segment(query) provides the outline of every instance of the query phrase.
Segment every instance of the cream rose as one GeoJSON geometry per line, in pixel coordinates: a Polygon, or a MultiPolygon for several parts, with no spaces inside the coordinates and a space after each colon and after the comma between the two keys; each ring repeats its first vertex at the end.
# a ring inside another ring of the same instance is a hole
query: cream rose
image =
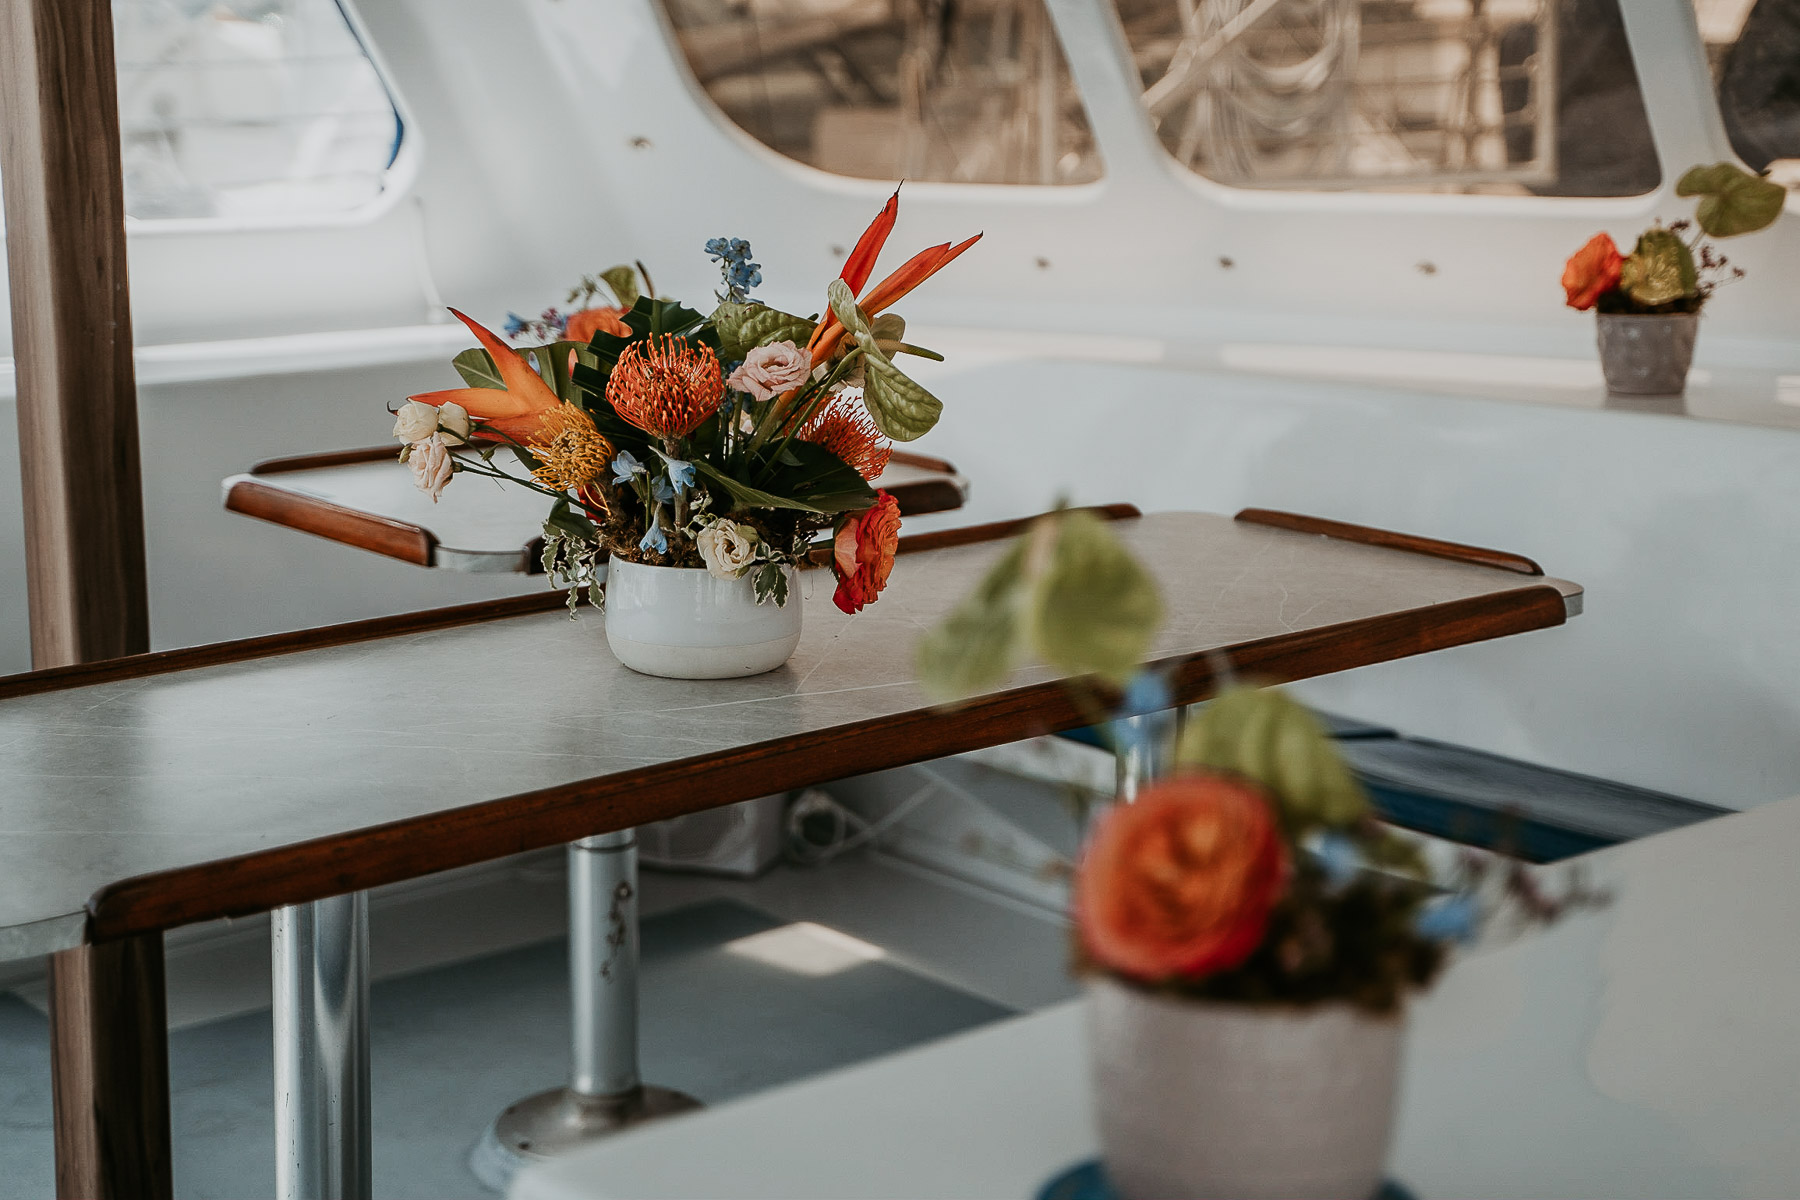
{"type": "Polygon", "coordinates": [[[442,434],[433,431],[430,436],[412,443],[407,460],[413,472],[417,489],[430,494],[435,504],[454,473],[454,460],[442,434]]]}
{"type": "Polygon", "coordinates": [[[452,445],[466,444],[472,434],[473,422],[467,410],[458,403],[451,401],[443,403],[437,410],[438,429],[446,434],[445,441],[452,445]]]}
{"type": "Polygon", "coordinates": [[[716,577],[729,579],[741,577],[754,561],[760,542],[757,532],[749,526],[722,519],[706,527],[696,536],[696,546],[709,572],[716,577]]]}
{"type": "Polygon", "coordinates": [[[397,410],[393,436],[403,443],[412,444],[428,438],[438,430],[439,412],[435,406],[415,400],[408,400],[397,410]]]}
{"type": "Polygon", "coordinates": [[[789,340],[751,349],[743,362],[726,381],[731,388],[748,393],[758,400],[764,400],[805,383],[811,374],[812,365],[810,353],[789,340]]]}

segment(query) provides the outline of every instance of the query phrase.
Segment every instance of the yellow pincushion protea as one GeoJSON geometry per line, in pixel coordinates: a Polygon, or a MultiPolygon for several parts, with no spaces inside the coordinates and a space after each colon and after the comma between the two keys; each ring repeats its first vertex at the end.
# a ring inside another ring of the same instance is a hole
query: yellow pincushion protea
{"type": "Polygon", "coordinates": [[[601,481],[614,455],[614,448],[584,411],[572,404],[564,403],[542,414],[538,432],[526,443],[540,464],[532,473],[544,485],[564,491],[581,491],[601,481]]]}

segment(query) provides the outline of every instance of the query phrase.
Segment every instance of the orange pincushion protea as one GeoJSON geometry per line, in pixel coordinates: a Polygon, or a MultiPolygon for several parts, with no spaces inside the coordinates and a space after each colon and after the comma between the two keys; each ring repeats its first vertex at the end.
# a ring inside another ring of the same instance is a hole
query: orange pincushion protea
{"type": "Polygon", "coordinates": [[[1285,887],[1288,871],[1287,853],[1267,796],[1252,783],[1224,775],[1194,774],[1162,781],[1105,814],[1079,866],[1074,911],[1082,945],[1093,962],[1130,979],[1148,983],[1195,979],[1240,965],[1263,939],[1271,909],[1285,887]]]}
{"type": "Polygon", "coordinates": [[[804,425],[798,433],[799,439],[820,445],[857,470],[866,481],[877,479],[887,465],[892,453],[892,442],[881,434],[863,406],[840,393],[804,425]]]}
{"type": "Polygon", "coordinates": [[[618,359],[607,386],[606,399],[624,420],[659,438],[672,439],[685,437],[719,409],[726,387],[717,357],[711,349],[674,336],[652,337],[630,344],[618,359]]]}

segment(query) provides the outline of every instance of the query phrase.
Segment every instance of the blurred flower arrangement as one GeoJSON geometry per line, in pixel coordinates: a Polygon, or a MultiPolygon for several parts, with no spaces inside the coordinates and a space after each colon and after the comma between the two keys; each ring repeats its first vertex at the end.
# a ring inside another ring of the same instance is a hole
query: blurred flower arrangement
{"type": "Polygon", "coordinates": [[[1666,227],[1658,222],[1639,236],[1630,255],[1622,254],[1608,233],[1597,233],[1567,261],[1561,280],[1569,307],[1582,311],[1595,309],[1604,314],[1654,315],[1698,312],[1719,286],[1744,275],[1705,238],[1725,238],[1759,231],[1774,222],[1784,207],[1786,190],[1778,184],[1728,163],[1690,168],[1676,184],[1679,197],[1699,197],[1694,222],[1678,221],[1666,227]],[[1700,230],[1689,239],[1686,235],[1695,223],[1700,230]]]}
{"type": "MultiPolygon", "coordinates": [[[[1473,852],[1461,857],[1454,880],[1434,882],[1417,842],[1378,821],[1360,784],[1312,713],[1274,688],[1230,687],[1191,716],[1173,747],[1172,770],[1129,802],[1111,805],[1095,824],[1075,873],[1076,966],[1165,994],[1242,1004],[1313,1005],[1338,1001],[1377,1015],[1396,1012],[1409,991],[1428,986],[1454,946],[1496,919],[1536,923],[1601,899],[1576,875],[1560,895],[1551,896],[1525,866],[1473,852]]],[[[1071,694],[1100,722],[1172,707],[1167,666],[1151,672],[1141,666],[1164,611],[1154,579],[1094,513],[1064,509],[1036,521],[967,598],[919,647],[919,670],[926,686],[947,701],[999,687],[1024,658],[1038,659],[1068,674],[1071,694]]]]}
{"type": "Polygon", "coordinates": [[[915,440],[936,425],[942,404],[894,365],[897,354],[941,357],[904,341],[905,322],[889,309],[980,239],[924,249],[871,288],[866,286],[899,214],[897,191],[856,244],[828,293],[824,316],[796,317],[750,298],[763,279],[746,240],[717,238],[705,244],[723,279],[710,315],[658,296],[643,265],[617,267],[583,280],[567,296],[571,311],[550,308],[535,318],[510,317],[505,333],[527,344],[517,348],[459,311],[451,310],[480,343],[452,360],[467,386],[411,396],[395,415],[394,435],[419,487],[436,498],[457,473],[496,478],[543,493],[550,502],[543,562],[553,581],[602,604],[599,570],[607,555],[647,565],[703,568],[717,577],[751,579],[757,603],[787,603],[787,569],[807,556],[816,534],[829,529],[838,608],[853,613],[880,596],[892,565],[900,521],[895,500],[870,486],[887,465],[893,442],[915,440]],[[510,472],[495,455],[507,449],[520,468],[510,472]]]}

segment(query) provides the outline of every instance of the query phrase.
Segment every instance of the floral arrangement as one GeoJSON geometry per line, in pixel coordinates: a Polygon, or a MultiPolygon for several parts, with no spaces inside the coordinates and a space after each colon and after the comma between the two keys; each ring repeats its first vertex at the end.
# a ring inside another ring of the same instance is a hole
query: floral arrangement
{"type": "Polygon", "coordinates": [[[1608,233],[1598,233],[1568,260],[1561,279],[1568,306],[1583,311],[1596,308],[1602,313],[1647,315],[1698,312],[1721,284],[1744,276],[1705,237],[1722,238],[1754,232],[1772,224],[1784,207],[1786,192],[1782,186],[1726,162],[1688,170],[1677,183],[1677,195],[1699,197],[1694,223],[1682,219],[1666,227],[1659,222],[1639,236],[1630,255],[1623,255],[1608,233]],[[1696,222],[1700,232],[1686,236],[1696,222]]]}
{"type": "Polygon", "coordinates": [[[894,305],[980,239],[934,246],[914,256],[873,287],[866,287],[899,214],[897,191],[857,242],[828,291],[825,315],[800,318],[751,299],[763,279],[746,240],[716,238],[704,250],[721,268],[722,284],[710,315],[658,296],[643,265],[617,267],[584,280],[567,296],[572,312],[550,308],[533,320],[512,315],[505,330],[519,348],[452,308],[480,344],[452,360],[467,386],[411,396],[395,413],[394,434],[418,486],[435,499],[458,473],[492,477],[540,492],[550,501],[543,562],[553,581],[602,604],[599,568],[607,555],[650,565],[703,568],[719,578],[750,578],[758,603],[787,603],[787,570],[809,555],[816,535],[829,529],[838,608],[854,613],[881,595],[891,570],[900,523],[897,502],[870,486],[888,463],[893,442],[916,440],[935,425],[943,405],[894,365],[897,354],[942,357],[908,342],[894,305]],[[510,472],[496,456],[508,450],[520,469],[510,472]]]}
{"type": "MultiPolygon", "coordinates": [[[[1576,876],[1561,895],[1549,896],[1523,864],[1470,851],[1463,855],[1448,888],[1434,882],[1418,844],[1378,821],[1363,789],[1313,715],[1278,690],[1234,686],[1193,714],[1174,747],[1171,772],[1128,803],[1112,804],[1096,822],[1075,873],[1074,906],[1077,968],[1103,972],[1146,988],[1219,1001],[1300,1005],[1338,1001],[1383,1014],[1432,981],[1451,948],[1503,915],[1538,923],[1601,899],[1576,876]]],[[[1140,666],[1163,612],[1154,579],[1093,513],[1065,510],[1037,520],[967,598],[919,647],[919,669],[926,685],[946,700],[999,686],[1024,657],[1033,656],[1074,676],[1067,686],[1103,730],[1109,717],[1139,715],[1171,707],[1167,675],[1140,666]]]]}

